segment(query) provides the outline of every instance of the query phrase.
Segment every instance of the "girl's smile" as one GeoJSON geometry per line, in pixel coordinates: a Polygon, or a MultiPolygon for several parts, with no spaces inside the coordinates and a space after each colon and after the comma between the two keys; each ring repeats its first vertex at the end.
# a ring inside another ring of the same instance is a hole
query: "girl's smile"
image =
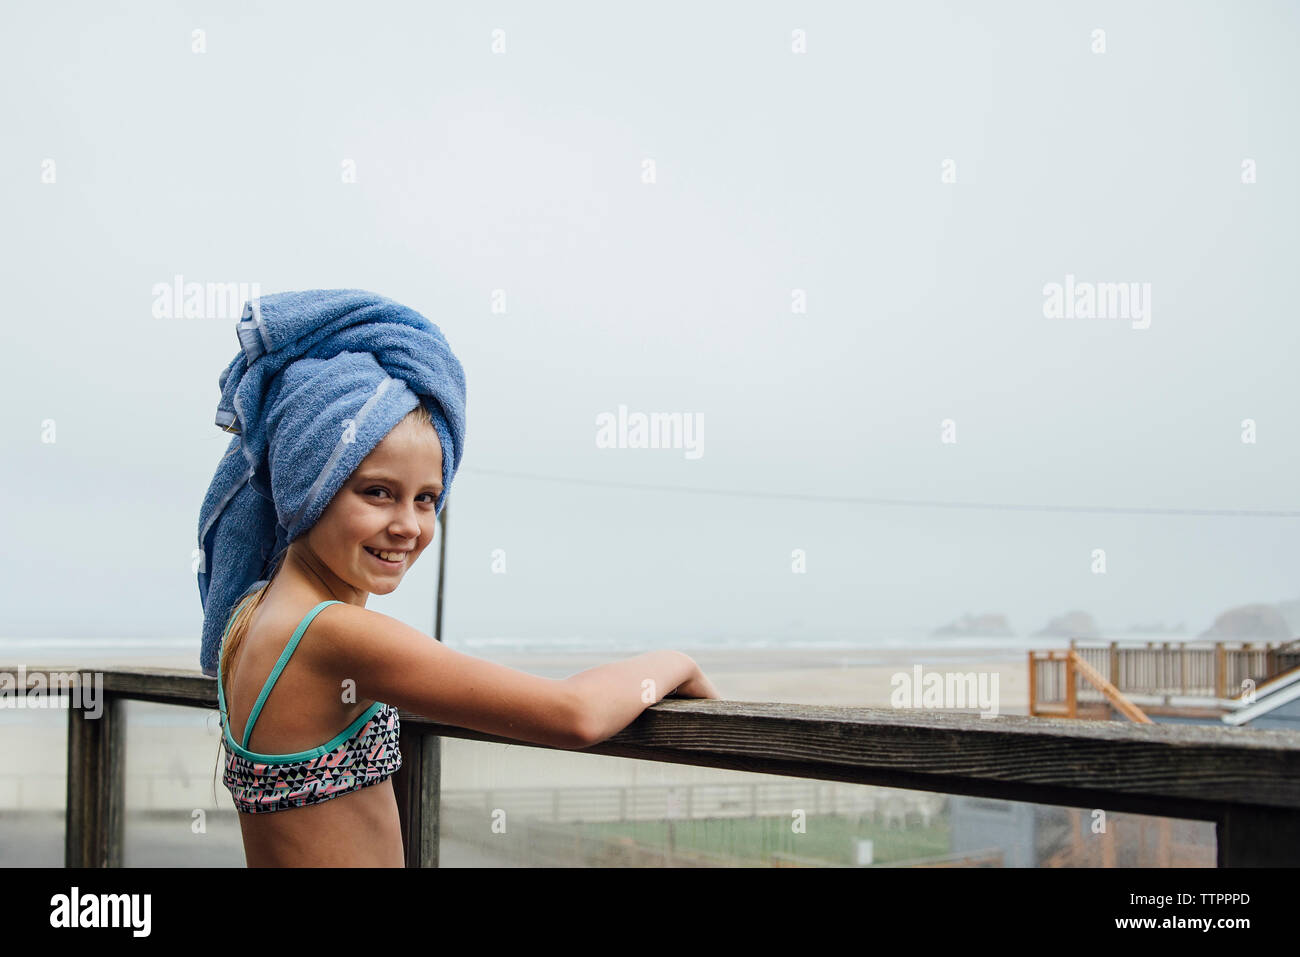
{"type": "Polygon", "coordinates": [[[391,569],[397,569],[404,566],[408,552],[404,551],[384,551],[381,556],[379,550],[373,549],[368,546],[363,546],[364,549],[379,562],[379,564],[391,569]],[[393,560],[383,557],[385,555],[392,556],[396,555],[400,556],[397,560],[393,560]]]}
{"type": "Polygon", "coordinates": [[[299,553],[310,556],[313,573],[330,597],[364,606],[368,594],[391,595],[435,536],[438,519],[437,503],[443,490],[443,458],[439,439],[432,425],[408,415],[366,456],[326,508],[320,520],[306,534],[299,553]]]}

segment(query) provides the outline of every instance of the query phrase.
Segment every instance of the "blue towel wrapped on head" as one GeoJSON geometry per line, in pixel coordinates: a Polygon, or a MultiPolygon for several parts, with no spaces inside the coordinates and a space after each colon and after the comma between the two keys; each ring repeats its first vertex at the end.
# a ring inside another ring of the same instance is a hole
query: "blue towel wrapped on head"
{"type": "Polygon", "coordinates": [[[438,327],[417,312],[387,298],[363,290],[339,289],[281,293],[248,301],[236,328],[241,350],[221,374],[216,424],[236,434],[216,471],[200,509],[198,586],[205,613],[199,663],[204,674],[215,677],[222,635],[234,605],[261,584],[284,549],[314,525],[348,476],[409,411],[424,401],[437,430],[443,451],[443,488],[435,507],[439,515],[463,454],[466,392],[463,369],[438,327]]]}

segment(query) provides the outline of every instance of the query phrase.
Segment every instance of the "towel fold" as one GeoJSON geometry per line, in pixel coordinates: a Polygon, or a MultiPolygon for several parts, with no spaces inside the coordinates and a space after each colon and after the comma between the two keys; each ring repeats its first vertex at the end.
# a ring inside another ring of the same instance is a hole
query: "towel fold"
{"type": "Polygon", "coordinates": [[[463,369],[438,327],[414,310],[368,291],[345,289],[280,293],[248,301],[236,328],[241,350],[221,374],[216,424],[236,434],[217,468],[200,509],[198,585],[205,615],[199,660],[203,673],[215,677],[222,635],[231,611],[241,599],[265,582],[279,554],[314,524],[351,473],[408,412],[424,401],[437,430],[443,451],[443,487],[434,512],[439,515],[463,454],[465,426],[465,385],[463,369]]]}

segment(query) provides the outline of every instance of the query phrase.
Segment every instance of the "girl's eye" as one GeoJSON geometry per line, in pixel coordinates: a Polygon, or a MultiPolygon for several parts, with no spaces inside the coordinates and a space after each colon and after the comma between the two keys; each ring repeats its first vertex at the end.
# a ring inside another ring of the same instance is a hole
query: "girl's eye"
{"type": "MultiPolygon", "coordinates": [[[[425,497],[430,499],[430,504],[436,505],[437,497],[434,493],[422,493],[420,497],[425,497]]],[[[388,495],[387,490],[380,487],[375,487],[368,489],[365,494],[369,495],[374,492],[381,492],[388,495]]]]}

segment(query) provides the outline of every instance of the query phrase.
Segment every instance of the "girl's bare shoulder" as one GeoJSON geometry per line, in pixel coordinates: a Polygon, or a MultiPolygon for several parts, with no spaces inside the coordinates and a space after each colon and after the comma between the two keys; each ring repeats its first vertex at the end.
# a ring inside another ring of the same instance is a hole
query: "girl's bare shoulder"
{"type": "MultiPolygon", "coordinates": [[[[427,649],[429,644],[438,645],[435,639],[388,615],[352,603],[341,602],[329,605],[317,612],[300,638],[293,657],[302,656],[315,669],[332,677],[355,672],[359,661],[379,659],[392,662],[406,653],[427,649]]],[[[262,627],[271,644],[283,649],[294,631],[318,603],[309,599],[289,600],[268,609],[262,627]]]]}

